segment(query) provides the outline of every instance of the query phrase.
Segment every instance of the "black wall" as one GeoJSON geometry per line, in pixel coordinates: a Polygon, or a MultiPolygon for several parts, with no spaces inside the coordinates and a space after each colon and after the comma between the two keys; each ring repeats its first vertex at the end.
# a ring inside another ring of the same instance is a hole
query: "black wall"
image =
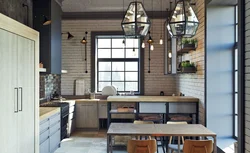
{"type": "Polygon", "coordinates": [[[0,13],[1,13],[22,23],[29,26],[29,27],[33,27],[33,17],[32,12],[33,8],[33,4],[32,0],[0,0],[0,13]],[[28,5],[28,16],[27,13],[27,7],[23,7],[22,5],[23,3],[27,5],[28,5]],[[27,15],[28,17],[29,22],[27,25],[27,15]]]}

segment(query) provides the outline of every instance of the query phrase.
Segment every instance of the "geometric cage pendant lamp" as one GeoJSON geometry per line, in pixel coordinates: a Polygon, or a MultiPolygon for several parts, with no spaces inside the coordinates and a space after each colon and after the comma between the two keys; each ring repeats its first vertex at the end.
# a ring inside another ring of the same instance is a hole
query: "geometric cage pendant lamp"
{"type": "Polygon", "coordinates": [[[185,37],[192,37],[195,35],[199,25],[199,22],[192,8],[187,0],[179,0],[176,4],[176,6],[172,13],[172,14],[168,23],[167,28],[169,32],[172,37],[180,37],[178,36],[185,37]]]}
{"type": "Polygon", "coordinates": [[[141,37],[145,37],[150,29],[151,23],[147,15],[143,5],[141,2],[140,2],[135,1],[130,3],[127,10],[121,23],[122,28],[125,36],[130,37],[137,37],[135,38],[141,37]]]}

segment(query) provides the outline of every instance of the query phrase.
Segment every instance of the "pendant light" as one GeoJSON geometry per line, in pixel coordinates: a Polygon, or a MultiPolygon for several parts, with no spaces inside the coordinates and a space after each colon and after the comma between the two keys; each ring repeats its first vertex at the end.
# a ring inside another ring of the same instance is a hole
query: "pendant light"
{"type": "Polygon", "coordinates": [[[51,24],[51,20],[50,20],[44,15],[43,14],[44,20],[43,25],[50,25],[51,24]]]}
{"type": "Polygon", "coordinates": [[[88,73],[87,68],[87,36],[88,32],[86,30],[85,35],[81,41],[80,42],[85,45],[85,60],[84,58],[85,62],[85,73],[88,73]]]}
{"type": "Polygon", "coordinates": [[[80,42],[83,44],[87,44],[87,40],[86,39],[88,32],[86,30],[85,35],[83,38],[80,42]]]}
{"type": "Polygon", "coordinates": [[[145,37],[150,29],[151,23],[147,15],[143,5],[142,2],[139,2],[135,1],[130,3],[126,12],[124,16],[123,20],[121,24],[125,36],[138,37],[145,37]]]}
{"type": "Polygon", "coordinates": [[[145,43],[143,39],[142,46],[140,47],[145,48],[145,43]]]}
{"type": "Polygon", "coordinates": [[[199,22],[190,4],[187,0],[179,0],[176,4],[174,11],[173,11],[167,26],[167,28],[169,32],[172,37],[176,37],[180,36],[185,37],[192,37],[195,35],[198,28],[199,22]]]}
{"type": "Polygon", "coordinates": [[[161,46],[163,44],[163,40],[162,36],[163,34],[162,35],[163,31],[163,24],[162,21],[163,17],[162,13],[163,15],[162,6],[162,0],[161,1],[161,34],[160,38],[159,43],[161,46]]]}

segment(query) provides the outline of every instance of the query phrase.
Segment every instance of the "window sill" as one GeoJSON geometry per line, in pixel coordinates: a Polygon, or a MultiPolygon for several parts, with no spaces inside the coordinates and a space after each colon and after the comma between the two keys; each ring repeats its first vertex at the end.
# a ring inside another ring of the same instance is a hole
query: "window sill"
{"type": "Polygon", "coordinates": [[[234,143],[238,140],[236,140],[231,137],[218,137],[217,140],[217,146],[226,153],[234,153],[234,143]]]}

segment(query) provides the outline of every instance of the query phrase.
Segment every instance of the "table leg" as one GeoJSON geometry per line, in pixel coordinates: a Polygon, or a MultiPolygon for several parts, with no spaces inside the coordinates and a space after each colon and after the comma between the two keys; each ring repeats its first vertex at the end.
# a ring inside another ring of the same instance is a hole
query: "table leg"
{"type": "Polygon", "coordinates": [[[180,136],[178,136],[178,153],[180,153],[180,136]]]}
{"type": "Polygon", "coordinates": [[[111,102],[108,102],[107,105],[107,127],[108,129],[111,122],[111,112],[110,114],[111,106],[111,102]]]}
{"type": "Polygon", "coordinates": [[[217,153],[217,143],[216,136],[213,137],[214,141],[214,142],[213,146],[214,144],[213,149],[214,150],[213,153],[217,153]]]}
{"type": "Polygon", "coordinates": [[[110,139],[110,135],[107,135],[107,153],[109,153],[110,141],[109,143],[110,139]]]}
{"type": "Polygon", "coordinates": [[[199,103],[200,102],[196,103],[196,124],[199,124],[199,103]]]}

